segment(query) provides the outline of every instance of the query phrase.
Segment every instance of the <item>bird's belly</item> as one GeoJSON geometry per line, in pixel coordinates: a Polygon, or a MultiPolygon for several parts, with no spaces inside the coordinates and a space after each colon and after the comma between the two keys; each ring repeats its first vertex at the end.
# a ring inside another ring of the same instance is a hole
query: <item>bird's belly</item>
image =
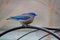
{"type": "Polygon", "coordinates": [[[33,22],[33,19],[31,18],[27,20],[24,20],[20,21],[25,24],[29,24],[33,22]]]}

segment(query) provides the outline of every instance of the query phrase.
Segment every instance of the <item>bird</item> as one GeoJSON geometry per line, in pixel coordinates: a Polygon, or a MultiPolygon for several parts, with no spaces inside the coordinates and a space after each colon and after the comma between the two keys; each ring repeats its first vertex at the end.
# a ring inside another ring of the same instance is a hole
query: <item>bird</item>
{"type": "Polygon", "coordinates": [[[33,12],[29,12],[27,13],[23,13],[19,15],[7,18],[7,20],[13,20],[20,21],[21,24],[25,26],[26,26],[31,23],[32,23],[36,15],[37,14],[33,12]]]}

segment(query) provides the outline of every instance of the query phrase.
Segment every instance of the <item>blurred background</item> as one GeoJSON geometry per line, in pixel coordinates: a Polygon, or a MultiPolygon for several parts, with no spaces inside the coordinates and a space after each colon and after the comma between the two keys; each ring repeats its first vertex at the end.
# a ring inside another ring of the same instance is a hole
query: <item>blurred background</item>
{"type": "Polygon", "coordinates": [[[12,20],[5,20],[8,18],[12,16],[19,15],[20,13],[29,12],[35,12],[37,15],[33,22],[34,23],[29,24],[32,25],[39,27],[53,27],[60,28],[60,0],[0,0],[0,30],[5,30],[16,27],[21,25],[20,22],[12,20]]]}

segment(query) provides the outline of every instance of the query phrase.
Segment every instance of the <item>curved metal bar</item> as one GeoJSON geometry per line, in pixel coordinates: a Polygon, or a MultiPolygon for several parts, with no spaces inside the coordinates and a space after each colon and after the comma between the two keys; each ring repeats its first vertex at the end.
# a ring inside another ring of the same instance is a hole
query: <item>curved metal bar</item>
{"type": "MultiPolygon", "coordinates": [[[[18,40],[27,35],[33,32],[40,31],[38,30],[34,30],[32,31],[27,33],[23,35],[16,40],[18,40]]],[[[60,29],[58,28],[51,28],[43,27],[49,30],[53,30],[60,31],[60,29]]],[[[49,35],[51,34],[47,34],[45,35],[38,39],[40,40],[49,35]]],[[[54,33],[56,33],[55,31],[54,33]]]]}
{"type": "Polygon", "coordinates": [[[18,40],[27,35],[33,32],[35,32],[39,30],[34,30],[32,31],[27,33],[23,35],[16,40],[18,40]]]}
{"type": "Polygon", "coordinates": [[[60,31],[60,28],[51,28],[43,27],[49,30],[53,30],[60,31]]]}
{"type": "Polygon", "coordinates": [[[8,30],[0,34],[0,37],[10,32],[15,30],[25,28],[21,26],[20,27],[16,27],[8,30]]]}
{"type": "MultiPolygon", "coordinates": [[[[39,39],[39,40],[43,39],[43,38],[48,36],[49,35],[51,34],[47,34],[45,35],[40,38],[39,39]]],[[[56,33],[58,32],[53,32],[56,33]]]]}
{"type": "Polygon", "coordinates": [[[26,27],[20,26],[22,27],[17,27],[4,32],[0,34],[0,37],[9,32],[19,29],[28,28],[32,29],[36,29],[44,31],[52,35],[58,39],[60,40],[60,37],[55,34],[52,32],[51,32],[44,28],[35,27],[33,26],[26,27]]]}

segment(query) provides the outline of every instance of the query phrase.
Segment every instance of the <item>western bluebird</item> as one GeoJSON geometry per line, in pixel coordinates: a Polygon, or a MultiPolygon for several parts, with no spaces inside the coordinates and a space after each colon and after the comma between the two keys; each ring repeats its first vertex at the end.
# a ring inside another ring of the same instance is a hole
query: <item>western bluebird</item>
{"type": "Polygon", "coordinates": [[[34,18],[35,18],[36,14],[32,12],[28,12],[30,13],[23,13],[20,15],[19,15],[12,17],[11,17],[6,20],[10,20],[10,19],[19,21],[24,25],[26,25],[32,23],[34,18]]]}

